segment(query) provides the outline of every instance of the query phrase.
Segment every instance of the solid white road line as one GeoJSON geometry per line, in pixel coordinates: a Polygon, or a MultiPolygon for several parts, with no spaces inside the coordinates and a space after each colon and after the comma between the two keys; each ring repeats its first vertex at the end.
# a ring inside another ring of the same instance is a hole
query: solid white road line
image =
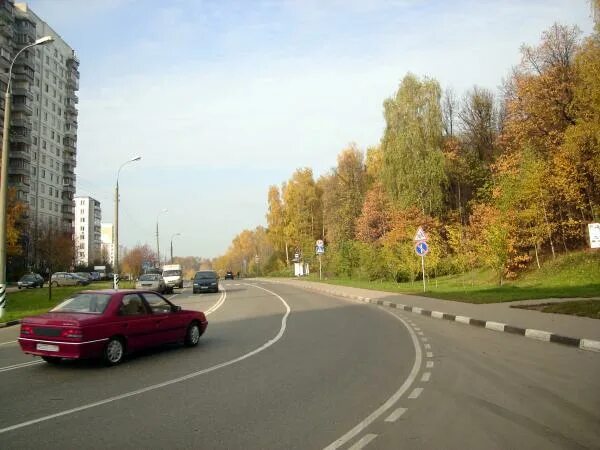
{"type": "Polygon", "coordinates": [[[205,312],[205,316],[207,316],[218,310],[223,304],[225,302],[226,296],[226,290],[223,289],[223,291],[217,302],[210,308],[205,312]]]}
{"type": "Polygon", "coordinates": [[[394,422],[404,414],[407,410],[406,408],[400,408],[402,407],[398,408],[388,416],[385,420],[387,422],[394,422]]]}
{"type": "Polygon", "coordinates": [[[359,450],[363,448],[367,445],[374,439],[378,436],[375,434],[368,434],[363,437],[357,442],[348,449],[351,450],[359,450]]]}
{"type": "Polygon", "coordinates": [[[414,388],[410,395],[407,397],[410,399],[415,399],[419,397],[423,390],[423,388],[417,387],[418,388],[414,388]]]}
{"type": "Polygon", "coordinates": [[[0,429],[0,434],[64,416],[121,400],[127,398],[135,396],[151,391],[156,390],[200,376],[240,362],[253,356],[267,349],[279,341],[284,335],[287,325],[287,320],[290,313],[291,309],[287,303],[282,297],[275,293],[259,286],[254,287],[264,290],[270,293],[279,299],[285,307],[286,311],[282,318],[279,331],[274,337],[257,348],[245,354],[238,357],[216,365],[176,378],[160,383],[95,402],[35,419],[23,422],[7,427],[0,429]]]}
{"type": "Polygon", "coordinates": [[[430,372],[424,372],[421,379],[421,382],[428,382],[430,380],[431,374],[430,372]]]}
{"type": "Polygon", "coordinates": [[[42,360],[34,360],[36,361],[31,361],[24,363],[17,364],[9,366],[2,367],[0,368],[0,372],[4,372],[18,369],[44,363],[44,361],[42,360]]]}
{"type": "Polygon", "coordinates": [[[394,405],[400,398],[410,387],[418,375],[422,360],[422,353],[417,336],[410,326],[400,317],[387,310],[382,308],[381,310],[389,314],[398,320],[403,324],[410,334],[415,351],[415,360],[411,372],[399,389],[378,408],[362,421],[342,436],[325,448],[325,450],[334,450],[344,445],[360,433],[394,405]]]}
{"type": "Polygon", "coordinates": [[[427,361],[426,364],[426,368],[428,368],[429,369],[434,367],[434,361],[427,361]]]}
{"type": "Polygon", "coordinates": [[[16,340],[12,340],[14,341],[9,341],[0,343],[0,346],[7,345],[19,342],[16,340]]]}

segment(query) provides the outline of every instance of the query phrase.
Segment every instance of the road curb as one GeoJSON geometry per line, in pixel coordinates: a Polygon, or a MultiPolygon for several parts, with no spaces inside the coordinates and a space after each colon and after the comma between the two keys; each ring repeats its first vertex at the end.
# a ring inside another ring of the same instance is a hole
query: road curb
{"type": "Polygon", "coordinates": [[[19,320],[11,320],[13,321],[4,322],[0,323],[0,328],[5,328],[16,325],[20,324],[22,322],[19,320]]]}
{"type": "Polygon", "coordinates": [[[556,343],[578,348],[582,350],[600,352],[600,341],[588,339],[565,336],[542,330],[524,328],[494,321],[489,321],[437,311],[431,311],[418,307],[369,298],[345,293],[341,293],[329,288],[318,288],[311,286],[298,286],[304,289],[325,293],[330,295],[339,296],[367,303],[394,308],[442,320],[447,320],[487,329],[491,331],[501,332],[515,334],[544,342],[556,343]]]}

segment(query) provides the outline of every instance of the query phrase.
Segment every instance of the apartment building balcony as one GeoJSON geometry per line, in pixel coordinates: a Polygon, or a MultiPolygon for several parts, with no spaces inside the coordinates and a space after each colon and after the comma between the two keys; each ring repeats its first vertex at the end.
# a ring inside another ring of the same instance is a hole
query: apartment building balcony
{"type": "Polygon", "coordinates": [[[10,187],[14,187],[18,190],[26,193],[30,193],[30,178],[29,174],[25,175],[20,173],[14,174],[9,172],[8,180],[10,187]]]}
{"type": "Polygon", "coordinates": [[[34,97],[33,92],[30,91],[28,87],[16,85],[15,84],[12,88],[13,98],[16,96],[22,96],[27,98],[28,100],[33,101],[34,97]]]}
{"type": "Polygon", "coordinates": [[[13,96],[12,111],[17,112],[21,112],[27,115],[33,115],[33,110],[27,101],[27,98],[24,96],[13,96]]]}
{"type": "Polygon", "coordinates": [[[15,116],[11,117],[11,126],[14,127],[20,127],[24,128],[31,129],[32,125],[31,119],[27,117],[23,116],[24,117],[13,117],[15,116]]]}
{"type": "Polygon", "coordinates": [[[11,142],[10,147],[10,152],[9,154],[11,159],[21,159],[25,161],[29,164],[31,160],[30,147],[29,145],[21,143],[15,143],[11,142]]]}
{"type": "MultiPolygon", "coordinates": [[[[0,43],[0,67],[8,69],[10,65],[12,58],[12,51],[10,47],[5,43],[0,43]]],[[[0,26],[0,30],[1,30],[3,26],[1,24],[0,26]]]]}
{"type": "Polygon", "coordinates": [[[34,69],[26,65],[22,64],[18,64],[13,67],[14,80],[19,81],[25,81],[34,82],[34,69]]]}
{"type": "Polygon", "coordinates": [[[72,184],[63,184],[63,188],[62,186],[63,191],[71,194],[74,194],[76,189],[75,190],[75,186],[72,184]]]}
{"type": "Polygon", "coordinates": [[[10,134],[10,141],[13,143],[22,143],[32,145],[31,129],[24,127],[12,127],[10,134]]]}
{"type": "Polygon", "coordinates": [[[63,216],[64,219],[74,219],[74,208],[72,204],[68,204],[64,203],[61,206],[61,212],[63,216]]]}
{"type": "Polygon", "coordinates": [[[76,148],[76,139],[71,138],[73,137],[68,137],[67,136],[63,137],[63,145],[64,145],[66,149],[73,149],[73,152],[76,148]]]}

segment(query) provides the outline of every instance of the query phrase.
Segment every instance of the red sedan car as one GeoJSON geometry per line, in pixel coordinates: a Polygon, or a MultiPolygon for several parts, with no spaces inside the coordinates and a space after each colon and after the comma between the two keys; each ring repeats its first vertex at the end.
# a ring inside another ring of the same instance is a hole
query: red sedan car
{"type": "Polygon", "coordinates": [[[188,346],[196,346],[208,323],[203,312],[183,310],[154,291],[142,290],[98,290],[78,292],[47,313],[22,319],[19,343],[24,353],[41,356],[48,363],[58,363],[61,359],[102,358],[109,365],[119,364],[126,353],[149,347],[172,342],[183,342],[188,346]]]}

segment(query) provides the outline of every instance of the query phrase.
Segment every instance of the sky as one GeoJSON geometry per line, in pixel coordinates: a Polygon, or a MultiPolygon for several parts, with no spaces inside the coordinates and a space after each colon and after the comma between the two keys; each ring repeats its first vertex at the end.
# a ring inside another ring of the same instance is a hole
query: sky
{"type": "Polygon", "coordinates": [[[460,95],[475,85],[496,91],[513,66],[519,63],[519,46],[538,43],[542,32],[555,22],[577,26],[587,35],[593,27],[588,0],[281,0],[202,1],[184,0],[31,0],[28,5],[75,50],[80,60],[77,195],[90,195],[102,203],[102,222],[113,222],[115,180],[118,168],[124,162],[140,154],[141,161],[125,165],[120,174],[120,243],[128,247],[145,244],[156,247],[155,229],[158,218],[162,256],[173,238],[174,256],[214,257],[224,253],[237,233],[266,223],[268,186],[288,180],[297,167],[312,167],[316,178],[334,167],[337,154],[352,142],[362,149],[379,144],[384,128],[382,101],[393,95],[406,72],[436,78],[443,88],[451,87],[460,95]]]}

